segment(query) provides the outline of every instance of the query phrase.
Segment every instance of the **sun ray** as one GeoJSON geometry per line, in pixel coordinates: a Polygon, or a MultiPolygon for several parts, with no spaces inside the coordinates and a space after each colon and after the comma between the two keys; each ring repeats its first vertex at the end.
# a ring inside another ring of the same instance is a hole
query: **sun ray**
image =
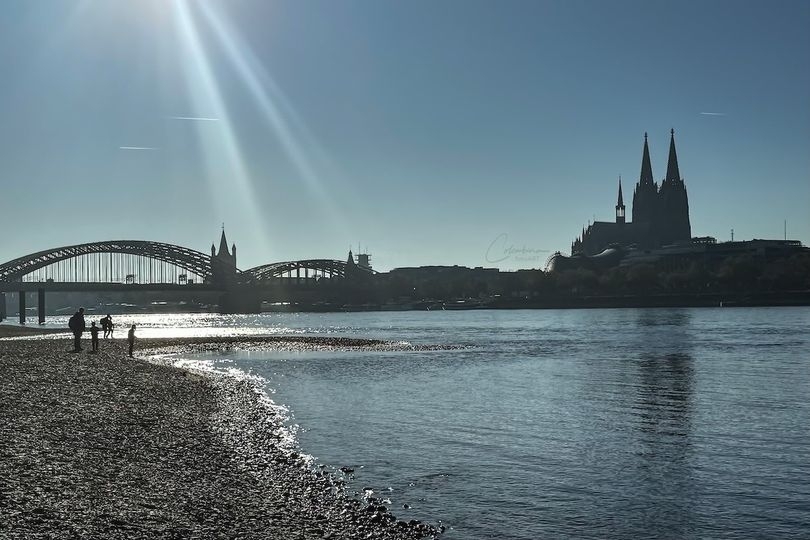
{"type": "MultiPolygon", "coordinates": [[[[314,161],[305,148],[312,150],[320,150],[309,131],[279,86],[268,72],[252,50],[239,36],[228,23],[223,15],[215,11],[210,3],[204,2],[199,4],[200,10],[239,76],[256,103],[306,187],[317,200],[321,207],[328,212],[333,226],[338,226],[341,234],[348,234],[344,218],[333,202],[312,162],[314,161]],[[303,145],[295,132],[303,133],[307,142],[303,145]]],[[[323,156],[323,151],[317,153],[323,156]]]]}
{"type": "MultiPolygon", "coordinates": [[[[183,63],[186,73],[187,83],[195,110],[212,112],[204,118],[217,118],[219,129],[214,132],[200,128],[197,132],[201,139],[208,164],[208,177],[209,187],[213,193],[222,192],[224,187],[236,193],[236,203],[241,205],[248,219],[252,234],[258,237],[265,251],[269,251],[270,244],[258,207],[252,181],[239,147],[238,140],[210,62],[206,53],[187,0],[174,0],[173,5],[175,17],[182,43],[189,52],[189,61],[183,63]],[[215,175],[217,157],[220,146],[224,151],[224,157],[232,177],[226,180],[215,175]]],[[[232,206],[219,208],[222,215],[234,215],[232,206]]]]}

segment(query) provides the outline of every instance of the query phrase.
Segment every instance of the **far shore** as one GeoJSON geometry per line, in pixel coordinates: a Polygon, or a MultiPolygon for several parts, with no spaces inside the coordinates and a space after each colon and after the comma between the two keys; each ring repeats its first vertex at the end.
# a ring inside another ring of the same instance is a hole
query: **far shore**
{"type": "Polygon", "coordinates": [[[41,334],[50,334],[67,333],[68,329],[63,329],[45,328],[37,326],[26,326],[18,325],[0,324],[0,338],[27,336],[41,334]]]}
{"type": "MultiPolygon", "coordinates": [[[[83,339],[84,352],[72,353],[72,336],[61,339],[5,339],[0,344],[0,528],[1,538],[172,538],[179,537],[262,539],[268,538],[409,540],[438,536],[437,528],[416,522],[399,520],[378,499],[358,500],[344,492],[345,475],[336,469],[314,468],[283,440],[281,418],[263,404],[252,383],[223,376],[197,376],[187,371],[146,361],[149,354],[191,352],[237,347],[285,350],[375,350],[403,346],[376,340],[321,337],[282,337],[141,339],[136,342],[136,359],[127,358],[122,340],[101,340],[100,353],[89,353],[90,339],[83,339]]],[[[0,325],[0,336],[52,333],[46,329],[0,325]]]]}

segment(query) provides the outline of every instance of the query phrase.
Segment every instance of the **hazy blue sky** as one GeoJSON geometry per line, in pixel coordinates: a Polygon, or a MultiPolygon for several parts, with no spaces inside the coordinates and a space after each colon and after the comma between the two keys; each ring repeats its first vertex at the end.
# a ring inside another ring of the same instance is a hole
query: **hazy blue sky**
{"type": "Polygon", "coordinates": [[[782,237],[785,218],[789,237],[810,243],[810,1],[464,1],[232,0],[224,1],[116,0],[57,1],[4,0],[0,8],[0,206],[5,232],[0,248],[0,262],[45,248],[106,239],[153,239],[205,250],[219,237],[221,222],[239,249],[239,267],[300,258],[344,258],[349,246],[367,245],[377,269],[428,264],[540,268],[552,250],[568,251],[572,240],[589,220],[613,220],[618,175],[622,176],[627,201],[639,176],[644,131],[648,131],[655,178],[664,177],[670,128],[675,128],[680,167],[688,189],[693,234],[740,239],[782,237]],[[502,253],[510,245],[528,250],[522,257],[502,253]]]}

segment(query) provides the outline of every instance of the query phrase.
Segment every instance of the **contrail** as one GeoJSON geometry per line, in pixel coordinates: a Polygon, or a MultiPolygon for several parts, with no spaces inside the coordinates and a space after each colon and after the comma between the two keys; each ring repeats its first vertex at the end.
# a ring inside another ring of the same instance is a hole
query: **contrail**
{"type": "Polygon", "coordinates": [[[120,146],[119,149],[124,150],[156,150],[159,148],[154,147],[150,147],[130,146],[120,146]]]}
{"type": "Polygon", "coordinates": [[[726,114],[727,113],[715,112],[701,112],[698,114],[702,115],[713,116],[725,116],[726,114]]]}
{"type": "Polygon", "coordinates": [[[169,116],[170,119],[178,120],[197,121],[219,121],[219,118],[203,117],[196,117],[176,116],[169,116]]]}

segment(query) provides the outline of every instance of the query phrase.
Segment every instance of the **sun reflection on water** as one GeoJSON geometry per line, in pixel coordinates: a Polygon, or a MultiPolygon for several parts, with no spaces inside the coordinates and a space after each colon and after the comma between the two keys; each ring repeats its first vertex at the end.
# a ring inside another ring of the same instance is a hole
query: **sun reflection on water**
{"type": "MultiPolygon", "coordinates": [[[[114,327],[113,339],[126,339],[127,332],[132,324],[136,324],[136,337],[141,338],[206,338],[242,336],[293,335],[312,333],[319,333],[316,329],[304,327],[295,328],[286,323],[290,322],[289,318],[285,320],[269,315],[225,315],[202,313],[184,314],[173,313],[169,314],[123,314],[112,316],[114,327]]],[[[68,331],[68,316],[48,317],[42,329],[64,329],[65,333],[26,336],[18,339],[64,339],[68,331]]],[[[89,328],[94,321],[100,327],[99,320],[104,316],[100,312],[85,315],[88,331],[85,336],[89,339],[89,328]]],[[[28,327],[37,328],[33,320],[28,327]]]]}

